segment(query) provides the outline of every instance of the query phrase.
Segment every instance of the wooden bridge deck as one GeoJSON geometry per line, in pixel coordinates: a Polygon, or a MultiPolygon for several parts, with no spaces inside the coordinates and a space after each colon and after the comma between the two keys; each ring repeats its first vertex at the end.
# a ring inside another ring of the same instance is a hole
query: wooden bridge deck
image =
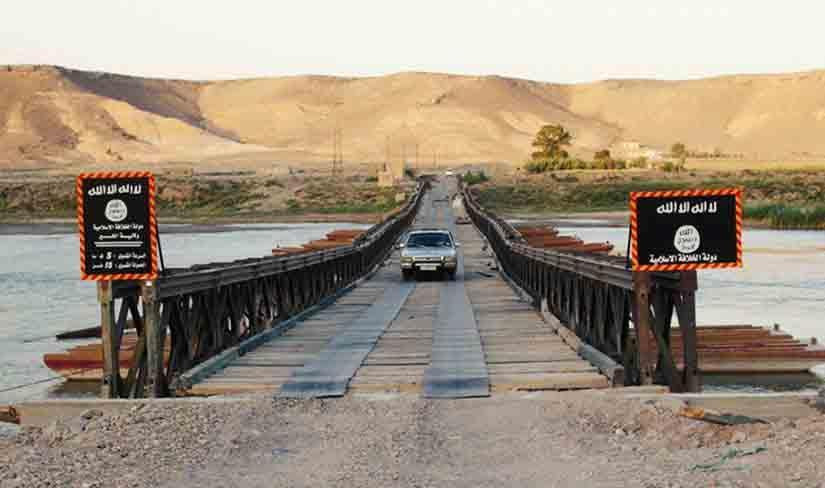
{"type": "MultiPolygon", "coordinates": [[[[457,238],[461,244],[463,270],[453,283],[434,280],[418,281],[397,314],[386,318],[388,324],[349,382],[348,391],[423,393],[423,385],[434,356],[434,335],[439,323],[462,320],[476,324],[486,370],[482,376],[489,381],[489,391],[606,388],[609,382],[594,366],[580,357],[556,335],[529,304],[521,300],[491,265],[493,260],[480,235],[471,225],[453,227],[457,238]],[[467,293],[473,316],[449,316],[439,321],[439,314],[450,313],[450,307],[439,307],[445,286],[454,286],[453,293],[467,293]]],[[[388,288],[402,286],[397,252],[374,276],[333,303],[288,331],[232,362],[223,369],[192,387],[190,394],[207,395],[252,392],[279,392],[282,386],[292,379],[329,346],[335,337],[359,326],[359,322],[388,288]]],[[[452,227],[453,213],[448,201],[441,199],[445,194],[445,188],[436,188],[424,203],[416,223],[421,226],[452,227]]],[[[444,347],[448,348],[447,361],[454,352],[458,357],[471,353],[472,344],[452,344],[437,346],[436,352],[444,356],[444,347]]]]}

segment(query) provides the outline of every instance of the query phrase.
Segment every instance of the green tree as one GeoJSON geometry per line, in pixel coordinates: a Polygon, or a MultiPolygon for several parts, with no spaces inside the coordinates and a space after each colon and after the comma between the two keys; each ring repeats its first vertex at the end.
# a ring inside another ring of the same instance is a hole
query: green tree
{"type": "Polygon", "coordinates": [[[479,170],[475,175],[472,171],[469,171],[461,177],[466,185],[470,186],[488,181],[489,181],[489,178],[483,170],[479,170]]]}
{"type": "Polygon", "coordinates": [[[642,156],[641,156],[634,159],[629,163],[629,167],[632,168],[647,168],[648,164],[648,161],[646,157],[642,156]]]}
{"type": "Polygon", "coordinates": [[[687,157],[687,150],[685,144],[680,142],[676,142],[671,147],[671,156],[675,158],[680,159],[687,157]]]}
{"type": "Polygon", "coordinates": [[[671,156],[678,160],[674,166],[674,170],[677,172],[684,170],[686,166],[686,160],[688,153],[686,146],[682,143],[678,142],[673,144],[671,148],[671,156]]]}
{"type": "Polygon", "coordinates": [[[601,149],[603,150],[596,151],[594,154],[594,160],[601,161],[607,161],[611,159],[611,155],[610,151],[606,149],[601,149]]]}
{"type": "Polygon", "coordinates": [[[554,125],[545,125],[538,131],[532,144],[536,149],[531,156],[534,161],[550,159],[566,159],[568,154],[564,147],[570,145],[572,141],[572,135],[560,124],[554,125]]]}
{"type": "Polygon", "coordinates": [[[603,150],[596,151],[593,158],[594,162],[594,169],[613,169],[613,162],[610,151],[607,149],[601,149],[603,150]]]}
{"type": "Polygon", "coordinates": [[[550,161],[545,159],[546,160],[536,160],[527,162],[525,166],[525,170],[529,173],[536,174],[543,173],[551,170],[550,161]]]}
{"type": "Polygon", "coordinates": [[[571,161],[571,165],[573,169],[584,170],[589,168],[589,166],[587,162],[581,159],[575,159],[571,161]]]}

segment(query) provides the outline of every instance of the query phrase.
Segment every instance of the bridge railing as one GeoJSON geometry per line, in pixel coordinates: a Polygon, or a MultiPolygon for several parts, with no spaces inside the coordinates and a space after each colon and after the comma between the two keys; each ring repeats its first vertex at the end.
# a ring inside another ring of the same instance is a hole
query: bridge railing
{"type": "Polygon", "coordinates": [[[167,270],[154,282],[115,282],[111,287],[103,286],[100,298],[103,330],[104,364],[103,395],[111,397],[167,396],[173,394],[170,387],[179,376],[199,364],[327,299],[365,275],[386,259],[400,235],[413,220],[427,186],[425,182],[419,185],[402,208],[368,230],[350,245],[289,256],[272,256],[193,266],[187,269],[167,270]],[[123,333],[130,316],[139,335],[134,349],[124,351],[125,357],[120,356],[123,333]],[[121,365],[125,371],[125,376],[120,373],[121,365]]]}
{"type": "Polygon", "coordinates": [[[531,247],[514,227],[480,205],[469,187],[461,187],[467,215],[484,236],[495,254],[503,271],[520,287],[532,296],[534,305],[540,307],[543,301],[554,316],[584,342],[624,367],[624,383],[629,384],[649,384],[655,382],[667,384],[674,391],[698,391],[700,387],[696,349],[695,308],[696,273],[635,273],[626,267],[626,258],[578,252],[562,252],[531,247]],[[677,315],[682,335],[681,358],[675,359],[671,353],[671,322],[675,311],[677,315]],[[658,353],[652,349],[654,342],[658,353]]]}

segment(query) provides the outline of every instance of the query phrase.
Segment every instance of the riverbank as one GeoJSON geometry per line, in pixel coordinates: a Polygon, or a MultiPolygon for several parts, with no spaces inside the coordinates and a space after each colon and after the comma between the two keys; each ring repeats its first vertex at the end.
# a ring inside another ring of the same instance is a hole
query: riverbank
{"type": "MultiPolygon", "coordinates": [[[[270,214],[253,217],[226,217],[210,219],[164,219],[159,225],[159,234],[209,234],[240,231],[241,230],[276,231],[284,229],[283,224],[320,223],[348,223],[370,225],[381,221],[385,214],[375,213],[350,214],[344,213],[334,214],[308,213],[284,215],[270,214]]],[[[20,221],[0,222],[0,236],[21,235],[64,235],[77,233],[77,227],[76,220],[68,219],[31,219],[27,221],[20,221]]]]}
{"type": "Polygon", "coordinates": [[[503,394],[479,400],[426,400],[414,395],[392,394],[352,395],[341,399],[296,401],[257,396],[240,399],[139,405],[119,414],[105,414],[92,408],[75,417],[40,428],[26,428],[0,439],[0,486],[175,487],[230,486],[457,486],[713,486],[817,486],[825,476],[822,439],[825,434],[825,417],[820,415],[765,424],[722,426],[679,416],[674,402],[623,398],[614,394],[544,392],[503,394]]]}
{"type": "MultiPolygon", "coordinates": [[[[158,176],[157,208],[160,223],[222,224],[268,222],[351,222],[374,223],[399,206],[413,186],[412,182],[396,187],[379,187],[373,178],[353,175],[334,179],[321,176],[273,178],[237,176],[219,178],[202,176],[182,177],[158,176]]],[[[48,179],[0,179],[0,224],[27,224],[73,222],[76,214],[75,180],[65,176],[48,179]]]]}
{"type": "MultiPolygon", "coordinates": [[[[546,213],[524,212],[517,210],[500,212],[501,217],[514,222],[528,222],[556,227],[586,228],[599,227],[629,228],[630,214],[628,210],[559,213],[551,212],[546,213]]],[[[796,227],[784,224],[782,220],[771,220],[770,216],[766,218],[745,218],[743,227],[753,229],[778,230],[808,230],[812,231],[825,230],[825,228],[815,225],[801,225],[796,227]]]]}
{"type": "Polygon", "coordinates": [[[499,214],[519,218],[524,215],[539,216],[543,220],[578,214],[586,219],[593,218],[593,212],[600,213],[608,212],[611,222],[618,222],[618,212],[627,212],[629,192],[639,191],[734,187],[744,188],[745,217],[747,225],[757,228],[825,230],[825,173],[818,171],[794,171],[768,172],[743,171],[737,172],[686,172],[675,174],[652,171],[616,172],[593,172],[573,171],[496,180],[476,186],[481,204],[499,214]]]}

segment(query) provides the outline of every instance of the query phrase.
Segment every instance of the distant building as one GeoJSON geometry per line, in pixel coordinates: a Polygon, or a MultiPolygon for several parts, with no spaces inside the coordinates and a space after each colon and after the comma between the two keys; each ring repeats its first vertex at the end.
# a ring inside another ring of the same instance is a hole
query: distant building
{"type": "Polygon", "coordinates": [[[634,159],[642,157],[652,161],[659,161],[664,159],[664,152],[660,150],[647,146],[638,141],[630,140],[626,141],[620,141],[612,145],[610,149],[613,156],[618,158],[629,159],[634,159]]]}
{"type": "Polygon", "coordinates": [[[389,164],[385,163],[382,168],[377,174],[379,187],[385,187],[396,186],[403,180],[405,165],[403,161],[399,160],[390,162],[389,164]]]}
{"type": "Polygon", "coordinates": [[[617,145],[616,149],[620,151],[625,151],[630,152],[635,151],[639,151],[644,147],[641,143],[637,141],[620,141],[617,145]]]}
{"type": "Polygon", "coordinates": [[[391,171],[387,170],[382,170],[378,172],[378,180],[377,182],[379,187],[390,187],[395,186],[397,182],[394,176],[391,171]]]}

